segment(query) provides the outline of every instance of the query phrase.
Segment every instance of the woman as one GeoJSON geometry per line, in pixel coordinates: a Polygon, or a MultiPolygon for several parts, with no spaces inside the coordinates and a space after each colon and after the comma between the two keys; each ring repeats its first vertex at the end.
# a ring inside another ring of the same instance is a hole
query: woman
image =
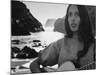
{"type": "Polygon", "coordinates": [[[79,68],[92,62],[93,60],[94,62],[94,54],[95,40],[92,34],[91,25],[88,14],[86,8],[82,5],[69,5],[67,11],[67,13],[65,19],[65,27],[67,35],[63,38],[51,44],[41,52],[39,54],[38,59],[31,63],[30,68],[31,71],[34,72],[41,72],[40,65],[44,66],[42,67],[48,66],[52,66],[56,64],[58,64],[58,69],[56,71],[74,70],[76,70],[76,68],[79,68]],[[71,65],[68,70],[68,68],[67,65],[68,65],[71,64],[71,65]],[[75,67],[73,67],[71,66],[75,65],[75,67]],[[67,62],[67,64],[65,63],[67,62]],[[71,67],[73,68],[70,68],[71,67]]]}

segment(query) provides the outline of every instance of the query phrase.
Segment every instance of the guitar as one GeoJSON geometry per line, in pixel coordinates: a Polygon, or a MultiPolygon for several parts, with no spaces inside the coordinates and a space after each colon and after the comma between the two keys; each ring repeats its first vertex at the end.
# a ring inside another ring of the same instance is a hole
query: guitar
{"type": "Polygon", "coordinates": [[[56,69],[50,68],[46,68],[44,69],[48,72],[54,72],[59,71],[57,72],[61,71],[59,72],[64,71],[69,71],[82,70],[89,70],[97,68],[96,67],[96,66],[95,62],[90,63],[79,68],[75,68],[75,66],[72,62],[68,61],[68,62],[63,63],[60,67],[56,69]]]}

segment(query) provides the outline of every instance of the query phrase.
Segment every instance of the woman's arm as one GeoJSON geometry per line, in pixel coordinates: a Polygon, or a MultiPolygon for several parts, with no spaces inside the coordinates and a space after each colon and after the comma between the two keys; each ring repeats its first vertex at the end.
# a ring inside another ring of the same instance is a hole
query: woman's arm
{"type": "Polygon", "coordinates": [[[40,63],[41,65],[46,66],[52,66],[58,63],[58,60],[59,56],[58,58],[59,54],[59,48],[57,44],[57,42],[55,42],[51,44],[42,51],[41,51],[39,55],[40,63]]]}
{"type": "Polygon", "coordinates": [[[48,66],[52,66],[56,64],[57,64],[59,56],[58,58],[59,53],[58,55],[59,51],[58,49],[60,48],[58,47],[56,42],[55,42],[51,44],[42,51],[39,52],[38,57],[37,59],[30,64],[30,69],[32,73],[37,73],[41,72],[40,65],[44,66],[42,67],[48,66]]]}
{"type": "Polygon", "coordinates": [[[41,71],[39,62],[39,58],[38,58],[30,64],[30,69],[32,73],[40,73],[41,71]]]}

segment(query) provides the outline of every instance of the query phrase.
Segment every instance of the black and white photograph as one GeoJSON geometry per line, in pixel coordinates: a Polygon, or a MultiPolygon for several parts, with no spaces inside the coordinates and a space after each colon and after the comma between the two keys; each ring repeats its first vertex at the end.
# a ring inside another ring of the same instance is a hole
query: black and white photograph
{"type": "Polygon", "coordinates": [[[11,0],[11,48],[11,56],[10,60],[11,64],[10,71],[11,75],[24,74],[32,74],[41,73],[60,72],[67,72],[89,70],[96,70],[96,5],[73,4],[65,3],[42,2],[36,1],[31,1],[15,0],[11,0]]]}

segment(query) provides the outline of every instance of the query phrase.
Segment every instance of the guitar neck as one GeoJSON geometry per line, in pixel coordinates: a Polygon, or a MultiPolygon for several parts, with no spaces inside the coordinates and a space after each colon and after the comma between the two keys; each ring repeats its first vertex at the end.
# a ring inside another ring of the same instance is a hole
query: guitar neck
{"type": "Polygon", "coordinates": [[[91,63],[86,65],[78,69],[81,70],[85,70],[96,69],[96,65],[95,62],[93,62],[91,63]]]}

